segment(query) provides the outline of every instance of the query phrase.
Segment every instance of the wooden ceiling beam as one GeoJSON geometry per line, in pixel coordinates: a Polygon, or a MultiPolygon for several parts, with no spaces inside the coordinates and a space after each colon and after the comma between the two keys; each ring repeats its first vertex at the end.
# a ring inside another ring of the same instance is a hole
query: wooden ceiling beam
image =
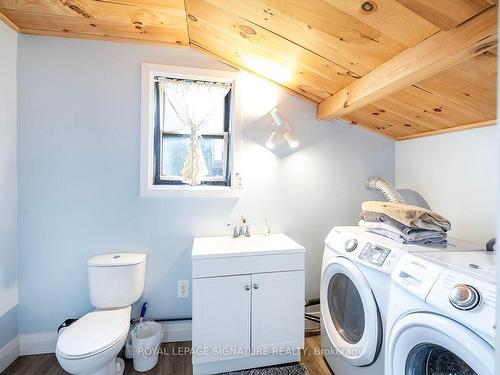
{"type": "Polygon", "coordinates": [[[325,100],[318,105],[317,116],[318,120],[327,120],[344,116],[373,102],[431,76],[461,62],[484,52],[490,49],[497,44],[497,7],[493,6],[470,20],[451,30],[437,33],[415,46],[406,50],[325,100]]]}

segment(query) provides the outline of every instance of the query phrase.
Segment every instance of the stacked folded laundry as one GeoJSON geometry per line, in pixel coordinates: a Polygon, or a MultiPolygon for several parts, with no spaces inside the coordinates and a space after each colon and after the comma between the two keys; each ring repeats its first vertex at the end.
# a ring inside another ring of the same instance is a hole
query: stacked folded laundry
{"type": "Polygon", "coordinates": [[[361,220],[359,225],[365,228],[369,231],[392,239],[405,244],[433,245],[446,243],[447,233],[451,228],[451,223],[444,217],[430,210],[415,206],[405,204],[390,202],[368,201],[362,204],[361,220]]]}

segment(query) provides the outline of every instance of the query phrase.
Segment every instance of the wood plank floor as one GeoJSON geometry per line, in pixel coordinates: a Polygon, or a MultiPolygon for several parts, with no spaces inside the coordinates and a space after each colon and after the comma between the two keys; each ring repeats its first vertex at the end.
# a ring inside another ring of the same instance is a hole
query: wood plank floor
{"type": "MultiPolygon", "coordinates": [[[[125,375],[137,375],[141,374],[154,375],[166,374],[179,375],[192,375],[191,358],[190,353],[184,354],[191,347],[191,342],[163,343],[158,365],[152,371],[141,373],[135,371],[131,360],[125,360],[126,366],[125,375]]],[[[54,354],[46,354],[20,357],[3,372],[2,375],[60,375],[67,374],[59,365],[54,354]]],[[[320,353],[320,336],[316,335],[306,337],[305,349],[302,353],[301,357],[301,361],[311,375],[333,375],[320,353]]],[[[123,357],[123,353],[119,356],[123,357]]]]}
{"type": "Polygon", "coordinates": [[[305,338],[305,349],[301,355],[301,362],[308,371],[310,375],[333,375],[333,372],[332,372],[321,354],[321,344],[319,335],[312,335],[305,338]]]}

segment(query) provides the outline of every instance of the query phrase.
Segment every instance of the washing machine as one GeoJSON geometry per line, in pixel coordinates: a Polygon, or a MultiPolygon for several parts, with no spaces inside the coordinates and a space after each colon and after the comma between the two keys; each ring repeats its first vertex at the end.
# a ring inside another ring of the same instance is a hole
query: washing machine
{"type": "Polygon", "coordinates": [[[388,332],[385,350],[385,375],[421,375],[428,374],[493,375],[495,364],[495,321],[496,313],[495,254],[491,252],[455,252],[427,253],[423,252],[403,255],[393,270],[387,321],[388,332]]]}
{"type": "MultiPolygon", "coordinates": [[[[372,233],[361,227],[334,227],[326,238],[322,267],[320,293],[321,339],[323,355],[335,375],[384,375],[385,343],[385,333],[389,304],[389,294],[391,287],[391,272],[405,254],[429,251],[429,247],[402,244],[372,233]]],[[[456,252],[467,251],[478,251],[481,246],[451,239],[449,245],[435,251],[446,252],[453,248],[456,252]]]]}

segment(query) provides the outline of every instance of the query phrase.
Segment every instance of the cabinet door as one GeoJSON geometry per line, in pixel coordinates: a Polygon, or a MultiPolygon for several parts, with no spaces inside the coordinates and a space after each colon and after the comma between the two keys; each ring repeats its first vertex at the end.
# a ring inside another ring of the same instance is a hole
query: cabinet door
{"type": "Polygon", "coordinates": [[[212,361],[219,359],[227,359],[250,356],[250,348],[251,278],[249,274],[248,275],[234,276],[196,279],[193,280],[193,313],[192,320],[193,346],[194,352],[193,363],[212,361]]]}
{"type": "Polygon", "coordinates": [[[256,274],[252,275],[252,350],[257,351],[264,351],[269,352],[275,349],[294,349],[303,348],[304,342],[304,271],[293,271],[276,273],[256,274]]]}

